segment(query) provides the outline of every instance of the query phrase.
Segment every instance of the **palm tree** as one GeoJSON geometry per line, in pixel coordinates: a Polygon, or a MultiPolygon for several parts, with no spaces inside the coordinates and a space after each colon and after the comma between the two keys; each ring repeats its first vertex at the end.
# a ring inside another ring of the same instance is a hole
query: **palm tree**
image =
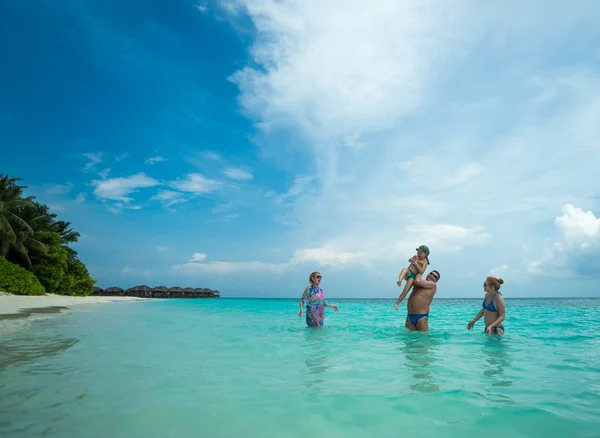
{"type": "Polygon", "coordinates": [[[37,236],[43,239],[50,233],[55,233],[60,235],[61,245],[67,252],[69,256],[67,262],[70,266],[74,261],[78,253],[67,245],[77,242],[80,235],[79,233],[70,228],[70,222],[60,221],[55,220],[56,215],[50,212],[47,206],[34,201],[31,206],[24,209],[20,216],[30,224],[33,230],[39,232],[37,236]]]}
{"type": "Polygon", "coordinates": [[[60,221],[56,221],[50,224],[50,230],[59,234],[63,243],[61,246],[66,250],[69,255],[69,258],[67,262],[69,266],[74,262],[77,255],[76,251],[68,246],[71,243],[76,243],[80,237],[80,233],[73,230],[70,226],[71,226],[70,222],[60,221]]]}
{"type": "Polygon", "coordinates": [[[20,186],[16,183],[20,178],[10,178],[4,175],[0,175],[0,255],[16,261],[28,269],[32,266],[29,256],[30,251],[45,253],[47,249],[46,245],[41,242],[47,232],[43,230],[44,223],[48,220],[47,216],[36,208],[32,197],[22,198],[24,186],[20,186]]]}

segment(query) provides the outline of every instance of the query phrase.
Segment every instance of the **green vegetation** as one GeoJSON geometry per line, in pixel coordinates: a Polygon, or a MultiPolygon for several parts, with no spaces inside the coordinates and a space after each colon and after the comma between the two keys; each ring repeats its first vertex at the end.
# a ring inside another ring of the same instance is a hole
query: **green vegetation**
{"type": "Polygon", "coordinates": [[[56,215],[51,213],[46,205],[38,203],[34,197],[24,197],[23,190],[27,187],[18,185],[19,178],[12,178],[0,173],[0,290],[21,294],[40,295],[46,292],[67,295],[90,295],[96,282],[91,278],[85,266],[77,257],[77,253],[68,245],[77,241],[80,235],[71,229],[69,222],[56,220],[56,215]]]}
{"type": "Polygon", "coordinates": [[[11,293],[27,295],[42,295],[46,292],[44,288],[33,273],[13,263],[8,262],[4,257],[0,256],[0,290],[11,293]]]}

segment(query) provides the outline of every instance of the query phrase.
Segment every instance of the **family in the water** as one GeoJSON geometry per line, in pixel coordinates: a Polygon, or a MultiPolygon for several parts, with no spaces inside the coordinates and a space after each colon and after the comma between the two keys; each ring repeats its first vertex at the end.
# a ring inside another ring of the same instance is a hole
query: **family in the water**
{"type": "MultiPolygon", "coordinates": [[[[423,280],[422,278],[429,264],[430,249],[425,245],[421,245],[416,250],[416,255],[410,258],[408,267],[402,269],[398,278],[397,284],[400,288],[404,280],[406,283],[400,295],[394,304],[394,308],[398,311],[398,306],[410,292],[407,304],[407,314],[405,327],[412,331],[428,331],[428,326],[430,307],[437,290],[437,283],[440,279],[440,273],[436,270],[431,270],[423,280]]],[[[506,306],[503,298],[499,291],[503,282],[502,278],[486,277],[483,286],[485,293],[481,309],[467,325],[467,329],[471,330],[477,321],[483,317],[485,325],[485,333],[503,335],[505,331],[503,324],[505,317],[506,306]]],[[[301,318],[306,304],[305,318],[308,327],[319,327],[324,325],[325,313],[325,308],[330,307],[336,312],[340,309],[336,306],[327,302],[320,286],[322,278],[321,272],[312,272],[309,277],[309,285],[302,294],[298,316],[301,318]]]]}

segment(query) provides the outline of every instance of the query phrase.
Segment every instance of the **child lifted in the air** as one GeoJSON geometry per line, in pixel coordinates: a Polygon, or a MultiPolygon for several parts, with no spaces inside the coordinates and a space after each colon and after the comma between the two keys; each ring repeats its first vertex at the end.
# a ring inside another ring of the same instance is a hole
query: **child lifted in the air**
{"type": "Polygon", "coordinates": [[[400,287],[403,280],[406,280],[406,284],[403,292],[410,290],[418,273],[423,275],[429,263],[428,256],[430,252],[428,247],[425,245],[421,245],[416,250],[417,254],[408,260],[410,264],[407,268],[403,268],[398,277],[397,285],[400,287]]]}

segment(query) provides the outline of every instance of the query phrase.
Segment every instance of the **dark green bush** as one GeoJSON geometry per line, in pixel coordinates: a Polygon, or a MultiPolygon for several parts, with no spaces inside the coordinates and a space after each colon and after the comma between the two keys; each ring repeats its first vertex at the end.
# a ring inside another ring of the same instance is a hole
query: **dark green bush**
{"type": "Polygon", "coordinates": [[[65,295],[90,295],[93,291],[93,287],[96,281],[91,278],[85,265],[80,260],[75,260],[68,268],[68,272],[65,273],[61,283],[59,293],[65,295]]]}
{"type": "Polygon", "coordinates": [[[46,254],[37,255],[34,259],[34,264],[32,271],[48,293],[60,293],[61,287],[67,268],[68,253],[61,245],[59,234],[54,233],[47,238],[46,246],[49,248],[46,254]]]}
{"type": "Polygon", "coordinates": [[[4,257],[0,256],[0,291],[3,291],[23,295],[44,295],[46,291],[42,285],[33,273],[17,265],[7,261],[4,257]]]}

